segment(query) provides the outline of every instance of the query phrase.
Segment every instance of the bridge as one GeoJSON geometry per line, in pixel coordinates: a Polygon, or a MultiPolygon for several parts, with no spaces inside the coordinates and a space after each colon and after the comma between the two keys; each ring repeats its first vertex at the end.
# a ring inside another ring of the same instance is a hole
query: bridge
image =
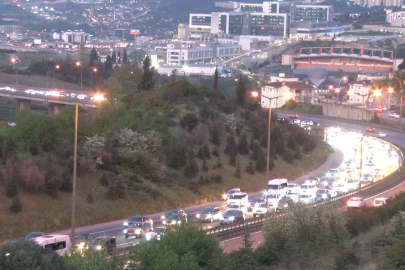
{"type": "Polygon", "coordinates": [[[82,107],[96,109],[99,105],[99,100],[106,100],[102,95],[95,93],[77,91],[48,89],[34,87],[16,86],[0,85],[0,97],[4,97],[14,99],[16,100],[16,110],[20,111],[24,109],[31,109],[31,102],[36,101],[43,102],[48,104],[48,115],[55,115],[60,113],[65,106],[75,106],[77,104],[82,107]]]}

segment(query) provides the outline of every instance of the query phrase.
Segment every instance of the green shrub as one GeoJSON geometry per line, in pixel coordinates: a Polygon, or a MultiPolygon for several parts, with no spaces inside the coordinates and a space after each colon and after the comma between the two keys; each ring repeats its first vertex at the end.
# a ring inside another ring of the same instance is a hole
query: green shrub
{"type": "Polygon", "coordinates": [[[17,196],[16,198],[14,198],[10,207],[9,208],[10,212],[15,214],[21,212],[22,210],[22,206],[20,201],[17,196]]]}

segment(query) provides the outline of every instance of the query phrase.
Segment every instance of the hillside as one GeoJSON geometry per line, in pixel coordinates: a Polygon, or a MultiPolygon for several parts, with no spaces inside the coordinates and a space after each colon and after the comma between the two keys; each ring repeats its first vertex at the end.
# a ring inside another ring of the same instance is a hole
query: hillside
{"type": "MultiPolygon", "coordinates": [[[[159,89],[125,96],[120,103],[106,103],[97,111],[79,111],[79,121],[77,226],[81,226],[119,219],[138,214],[146,214],[218,199],[226,190],[237,186],[246,191],[256,191],[265,188],[267,133],[267,112],[258,107],[256,101],[247,100],[245,105],[239,106],[233,101],[226,100],[221,92],[212,90],[205,86],[195,86],[186,81],[176,81],[159,89]]],[[[4,126],[0,129],[0,140],[2,144],[1,158],[4,165],[1,169],[0,188],[1,199],[0,222],[0,241],[20,236],[32,231],[53,231],[69,227],[70,219],[74,118],[74,108],[67,108],[56,116],[39,115],[26,111],[20,112],[15,119],[16,127],[4,126]],[[16,199],[22,203],[22,212],[11,213],[8,208],[16,199]]],[[[331,148],[313,141],[299,126],[278,123],[274,114],[272,118],[270,178],[283,177],[291,179],[309,172],[324,163],[331,148]]]]}

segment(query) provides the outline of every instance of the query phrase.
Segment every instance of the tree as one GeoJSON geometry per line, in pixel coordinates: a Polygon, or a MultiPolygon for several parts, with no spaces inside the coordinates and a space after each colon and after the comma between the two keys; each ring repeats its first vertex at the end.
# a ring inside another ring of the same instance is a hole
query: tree
{"type": "Polygon", "coordinates": [[[239,139],[237,149],[240,154],[244,155],[249,153],[249,146],[247,140],[246,135],[242,135],[239,139]]]}
{"type": "Polygon", "coordinates": [[[126,64],[128,62],[128,58],[126,48],[124,48],[123,57],[123,64],[126,64]]]}
{"type": "Polygon", "coordinates": [[[62,257],[55,252],[51,249],[47,248],[45,249],[29,239],[22,239],[24,240],[13,242],[7,242],[0,245],[0,254],[4,254],[0,256],[0,269],[36,269],[59,270],[65,270],[66,268],[62,257]],[[9,254],[8,256],[4,256],[5,254],[9,254]]]}
{"type": "Polygon", "coordinates": [[[227,143],[224,149],[224,153],[226,154],[230,154],[232,151],[236,156],[237,152],[237,147],[234,134],[235,133],[231,132],[228,137],[227,139],[227,143]]]}
{"type": "Polygon", "coordinates": [[[142,268],[149,269],[163,270],[170,269],[192,270],[203,269],[210,269],[214,270],[225,269],[225,259],[221,248],[217,239],[207,235],[201,226],[196,226],[187,222],[182,222],[181,225],[175,226],[174,229],[168,229],[162,237],[160,241],[152,241],[149,243],[139,244],[134,247],[134,261],[142,261],[142,268]]]}
{"type": "Polygon", "coordinates": [[[210,159],[211,157],[209,148],[207,144],[204,144],[203,149],[204,156],[206,159],[210,159]]]}
{"type": "Polygon", "coordinates": [[[214,90],[218,90],[218,68],[216,68],[214,75],[214,83],[213,88],[214,90]]]}
{"type": "Polygon", "coordinates": [[[15,139],[12,135],[8,135],[5,139],[3,145],[3,161],[4,165],[6,161],[8,159],[13,159],[17,154],[17,143],[15,139]]]}
{"type": "Polygon", "coordinates": [[[92,193],[92,189],[89,189],[87,194],[86,201],[89,203],[94,203],[94,198],[92,193]]]}
{"type": "Polygon", "coordinates": [[[399,69],[397,70],[401,70],[405,69],[405,60],[400,64],[399,64],[397,68],[399,69]]]}
{"type": "Polygon", "coordinates": [[[196,157],[202,160],[203,158],[204,160],[204,155],[203,148],[200,146],[197,152],[197,153],[196,157]]]}
{"type": "Polygon", "coordinates": [[[255,168],[253,164],[252,160],[250,160],[249,163],[245,169],[245,172],[252,175],[255,174],[255,168]]]}
{"type": "Polygon", "coordinates": [[[60,182],[59,177],[57,174],[57,170],[52,167],[46,171],[44,176],[45,186],[45,190],[47,194],[53,197],[57,197],[57,191],[60,185],[60,182]]]}
{"type": "Polygon", "coordinates": [[[150,56],[148,55],[146,55],[145,59],[143,62],[143,67],[142,65],[143,72],[142,76],[141,81],[139,84],[139,89],[142,90],[146,91],[153,90],[154,83],[153,82],[154,67],[151,67],[151,63],[150,56]]]}
{"type": "Polygon", "coordinates": [[[107,55],[105,63],[105,70],[108,71],[112,70],[112,60],[110,56],[111,55],[107,55]]]}
{"type": "Polygon", "coordinates": [[[180,124],[182,128],[187,130],[188,132],[192,132],[193,130],[197,125],[199,121],[198,116],[192,113],[187,113],[181,118],[180,123],[180,124]]]}
{"type": "Polygon", "coordinates": [[[204,157],[202,166],[201,170],[204,172],[207,172],[209,170],[206,163],[206,159],[204,157]]]}
{"type": "Polygon", "coordinates": [[[106,80],[105,80],[102,87],[107,94],[106,96],[108,101],[112,104],[119,94],[121,93],[122,89],[120,82],[115,77],[111,76],[106,80]]]}
{"type": "Polygon", "coordinates": [[[111,200],[116,200],[125,198],[127,195],[127,191],[125,186],[122,180],[121,179],[117,179],[115,185],[111,185],[108,187],[107,194],[106,194],[108,199],[111,200]]]}
{"type": "Polygon", "coordinates": [[[98,59],[98,54],[95,48],[93,47],[90,53],[89,60],[89,66],[92,67],[94,66],[94,61],[97,61],[98,59]]]}
{"type": "Polygon", "coordinates": [[[240,74],[239,77],[237,86],[236,91],[236,101],[239,106],[244,106],[246,97],[246,83],[243,79],[242,74],[240,74]]]}
{"type": "Polygon", "coordinates": [[[112,64],[116,64],[117,60],[116,62],[116,54],[114,50],[111,57],[112,64]]]}
{"type": "Polygon", "coordinates": [[[10,178],[7,180],[6,187],[6,193],[7,197],[14,198],[17,194],[17,185],[14,180],[15,179],[10,178]]]}
{"type": "Polygon", "coordinates": [[[236,155],[235,150],[232,149],[229,154],[229,165],[234,166],[236,166],[236,155]]]}
{"type": "Polygon", "coordinates": [[[237,162],[236,168],[234,176],[236,177],[234,178],[240,179],[241,177],[241,166],[239,162],[237,162]]]}
{"type": "Polygon", "coordinates": [[[16,214],[22,211],[22,206],[20,200],[19,201],[18,197],[15,197],[12,202],[11,206],[9,207],[9,211],[12,213],[16,214]]]}
{"type": "Polygon", "coordinates": [[[29,141],[28,150],[31,155],[35,156],[39,154],[39,150],[37,140],[34,135],[32,135],[29,141]]]}
{"type": "Polygon", "coordinates": [[[191,150],[190,153],[189,152],[187,163],[184,170],[184,175],[190,179],[191,179],[197,176],[198,172],[199,171],[196,163],[194,158],[194,154],[191,150]]]}
{"type": "Polygon", "coordinates": [[[121,64],[121,54],[119,50],[118,52],[117,63],[120,64],[121,64]]]}
{"type": "Polygon", "coordinates": [[[69,193],[72,192],[73,188],[73,183],[71,174],[66,168],[62,174],[62,179],[61,184],[59,189],[60,191],[69,193]]]}
{"type": "Polygon", "coordinates": [[[267,167],[266,162],[266,157],[264,155],[263,151],[260,151],[258,154],[256,161],[255,171],[262,172],[266,171],[267,167]]]}
{"type": "Polygon", "coordinates": [[[220,146],[220,136],[219,131],[216,125],[213,125],[212,129],[210,131],[210,140],[214,145],[219,146],[220,146]]]}

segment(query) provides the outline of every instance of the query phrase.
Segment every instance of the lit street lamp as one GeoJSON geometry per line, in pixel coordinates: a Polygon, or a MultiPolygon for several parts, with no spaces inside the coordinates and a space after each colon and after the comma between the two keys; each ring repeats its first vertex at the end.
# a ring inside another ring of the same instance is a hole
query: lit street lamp
{"type": "MultiPolygon", "coordinates": [[[[75,110],[75,124],[74,145],[74,154],[73,175],[73,180],[72,201],[72,206],[71,227],[71,236],[72,240],[71,241],[73,247],[75,244],[75,210],[76,192],[76,188],[77,156],[77,151],[78,129],[78,99],[76,99],[75,110]]],[[[100,94],[96,94],[98,95],[95,95],[93,100],[98,101],[102,101],[104,100],[104,96],[100,94]]]]}
{"type": "Polygon", "coordinates": [[[81,75],[81,92],[82,90],[82,66],[80,62],[78,60],[76,63],[77,68],[78,67],[80,67],[81,75]]]}
{"type": "MultiPolygon", "coordinates": [[[[266,207],[268,207],[268,200],[267,187],[267,183],[269,180],[269,171],[270,151],[270,137],[271,117],[271,103],[273,99],[279,99],[277,98],[283,97],[287,100],[291,99],[291,94],[288,93],[283,96],[269,97],[262,95],[260,96],[263,98],[265,98],[269,100],[269,106],[268,125],[268,129],[267,154],[267,158],[266,177],[266,207]]],[[[256,92],[252,92],[252,96],[254,97],[258,97],[260,93],[256,92]]]]}
{"type": "Polygon", "coordinates": [[[59,64],[58,66],[57,64],[54,69],[54,76],[53,87],[56,88],[56,70],[60,68],[59,64]]]}
{"type": "Polygon", "coordinates": [[[12,57],[11,61],[13,65],[13,69],[15,64],[16,64],[16,68],[15,66],[16,72],[16,84],[18,87],[18,72],[17,59],[13,58],[12,57]]]}
{"type": "Polygon", "coordinates": [[[388,102],[388,106],[392,105],[390,104],[391,96],[392,92],[393,94],[393,88],[388,88],[389,98],[388,102]]]}

